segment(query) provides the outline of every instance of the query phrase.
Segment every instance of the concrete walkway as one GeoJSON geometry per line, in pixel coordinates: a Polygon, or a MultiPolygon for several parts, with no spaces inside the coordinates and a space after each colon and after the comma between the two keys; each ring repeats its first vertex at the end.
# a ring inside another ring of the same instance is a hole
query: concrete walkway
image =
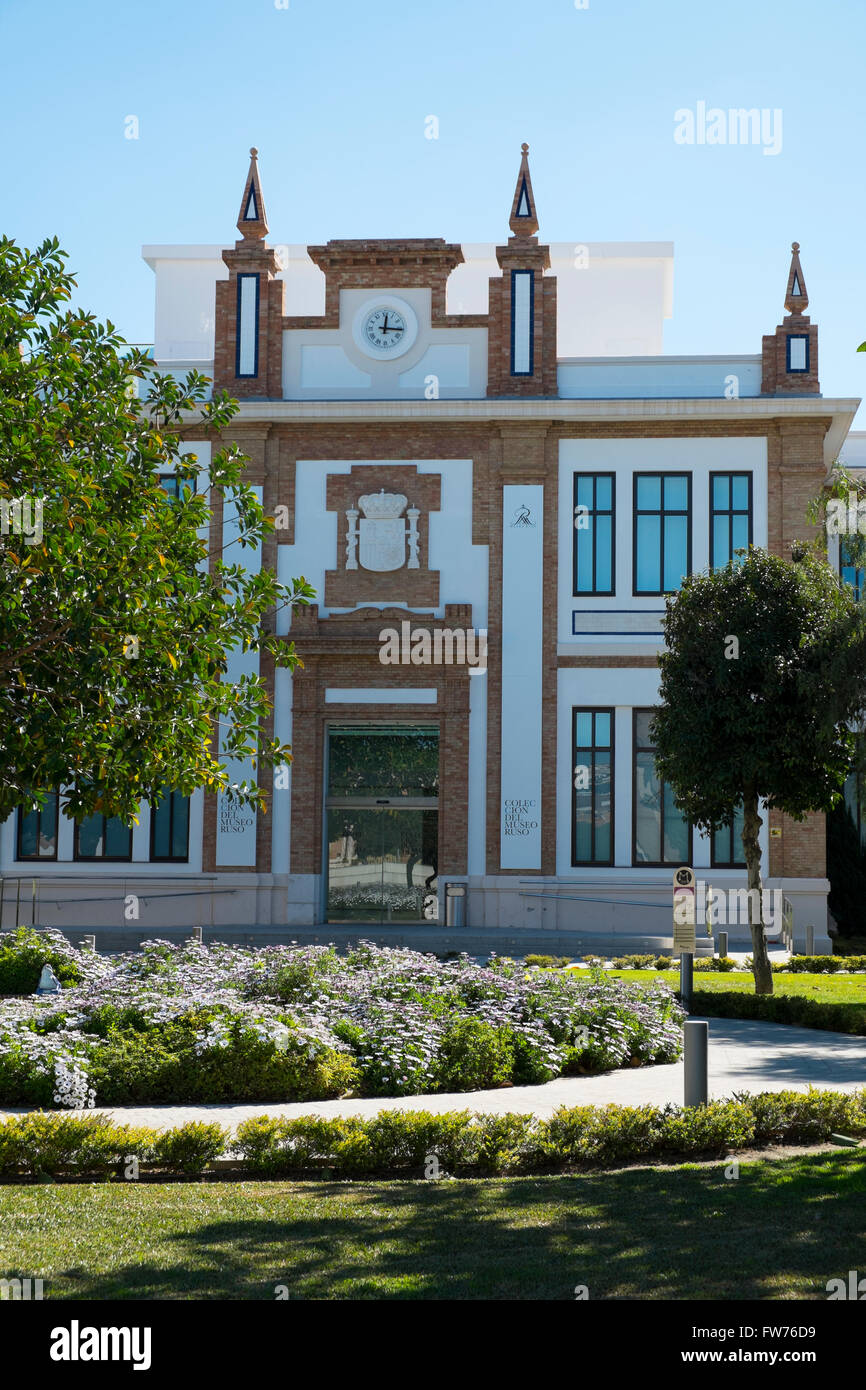
{"type": "MultiPolygon", "coordinates": [[[[328,1117],[347,1115],[372,1116],[384,1110],[426,1110],[438,1113],[465,1109],[485,1113],[516,1112],[548,1117],[560,1106],[619,1104],[624,1105],[683,1103],[683,1061],[675,1064],[620,1070],[592,1077],[562,1077],[546,1084],[464,1093],[292,1103],[154,1106],[65,1113],[105,1113],[121,1123],[146,1125],[165,1130],[192,1120],[216,1121],[233,1130],[244,1120],[259,1115],[294,1117],[305,1115],[328,1117]]],[[[722,1099],[740,1091],[805,1090],[810,1084],[820,1088],[847,1091],[866,1085],[866,1038],[749,1020],[710,1019],[709,1083],[711,1099],[722,1099]]],[[[1,1116],[23,1111],[0,1111],[1,1116]]]]}

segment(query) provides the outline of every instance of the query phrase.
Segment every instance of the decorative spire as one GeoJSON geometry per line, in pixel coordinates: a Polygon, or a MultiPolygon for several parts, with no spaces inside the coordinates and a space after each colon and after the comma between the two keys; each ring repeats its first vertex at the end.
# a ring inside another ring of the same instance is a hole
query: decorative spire
{"type": "Polygon", "coordinates": [[[510,227],[515,237],[526,239],[534,237],[538,230],[538,222],[528,163],[528,146],[525,142],[521,147],[522,155],[516,188],[509,221],[510,227]]]}
{"type": "Polygon", "coordinates": [[[792,257],[785,298],[785,307],[790,314],[802,315],[808,306],[808,296],[799,258],[799,243],[795,242],[792,245],[792,257]]]}
{"type": "Polygon", "coordinates": [[[237,226],[245,240],[262,240],[267,236],[268,228],[257,163],[257,149],[253,147],[250,151],[250,165],[241,203],[237,226]]]}

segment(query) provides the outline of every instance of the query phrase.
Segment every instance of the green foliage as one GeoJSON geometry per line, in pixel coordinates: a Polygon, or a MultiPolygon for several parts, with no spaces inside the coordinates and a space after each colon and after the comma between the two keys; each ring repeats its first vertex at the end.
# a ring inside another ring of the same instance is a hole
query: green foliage
{"type": "Polygon", "coordinates": [[[159,1135],[153,1146],[153,1158],[158,1165],[186,1176],[194,1176],[202,1173],[210,1162],[224,1153],[229,1139],[229,1132],[216,1123],[190,1122],[175,1129],[166,1131],[159,1135]]]}
{"type": "Polygon", "coordinates": [[[568,967],[571,958],[566,956],[557,956],[541,954],[529,954],[524,959],[524,966],[545,969],[556,969],[568,967]]]}
{"type": "Polygon", "coordinates": [[[104,1173],[114,1170],[125,1157],[134,1155],[146,1161],[151,1155],[156,1134],[148,1129],[117,1125],[104,1116],[75,1116],[34,1113],[10,1118],[0,1125],[0,1175],[7,1179],[20,1173],[27,1176],[104,1173]]]}
{"type": "Polygon", "coordinates": [[[863,1092],[858,1097],[839,1092],[823,1091],[810,1087],[808,1092],[787,1091],[750,1096],[741,1094],[735,1098],[748,1105],[754,1118],[755,1128],[754,1137],[756,1145],[806,1143],[824,1141],[834,1132],[843,1130],[854,1135],[866,1132],[866,1110],[863,1092]]]}
{"type": "MultiPolygon", "coordinates": [[[[27,503],[30,534],[11,533],[0,551],[0,820],[18,805],[35,808],[48,790],[63,786],[67,812],[76,817],[100,812],[134,822],[141,799],[153,800],[167,786],[189,795],[196,787],[229,790],[228,758],[252,755],[269,762],[289,761],[289,749],[261,735],[271,705],[259,676],[224,682],[227,653],[237,648],[262,650],[284,667],[296,664],[293,645],[274,635],[267,617],[277,607],[307,601],[313,592],[302,579],[284,587],[268,569],[253,575],[232,554],[207,564],[210,486],[240,518],[239,550],[259,543],[274,528],[242,474],[246,460],[236,446],[214,452],[207,481],[195,456],[181,453],[180,431],[197,416],[193,437],[219,438],[239,408],[224,392],[206,401],[207,379],[194,371],[182,382],[154,371],[151,360],[85,311],[68,307],[74,285],[57,240],[47,240],[32,253],[0,237],[0,501],[27,503]],[[158,477],[170,473],[181,479],[180,498],[169,501],[158,477]],[[144,401],[135,388],[147,382],[144,401]]],[[[265,805],[264,796],[252,779],[229,792],[241,803],[265,805]]]]}
{"type": "Polygon", "coordinates": [[[245,1170],[256,1176],[334,1176],[383,1175],[434,1176],[571,1171],[655,1159],[718,1154],[753,1146],[818,1142],[837,1132],[866,1137],[866,1091],[842,1093],[812,1089],[807,1092],[745,1094],[699,1107],[607,1106],[560,1107],[548,1120],[522,1114],[472,1114],[467,1110],[439,1115],[421,1111],[385,1111],[374,1117],[256,1117],[241,1123],[233,1140],[218,1124],[195,1122],[164,1132],[118,1125],[106,1117],[31,1114],[0,1121],[0,1174],[4,1179],[111,1175],[131,1154],[156,1168],[187,1176],[199,1174],[229,1147],[245,1170]]]}
{"type": "Polygon", "coordinates": [[[543,1084],[555,1077],[557,1072],[550,1062],[548,1053],[539,1040],[534,1040],[521,1033],[513,1032],[510,1039],[512,1051],[512,1081],[518,1085],[530,1085],[543,1084]]]}
{"type": "Polygon", "coordinates": [[[866,970],[866,955],[854,956],[843,956],[831,955],[809,956],[792,956],[789,961],[774,965],[774,971],[781,973],[854,973],[866,970]]]}
{"type": "Polygon", "coordinates": [[[273,980],[263,980],[263,989],[282,1001],[287,1002],[303,999],[323,978],[338,968],[340,962],[336,952],[331,948],[324,948],[319,952],[309,952],[298,956],[279,968],[273,980]]]}
{"type": "Polygon", "coordinates": [[[618,958],[614,958],[612,962],[613,968],[620,970],[639,969],[648,969],[667,970],[671,969],[672,963],[671,957],[667,955],[645,954],[631,954],[618,958]]]}
{"type": "Polygon", "coordinates": [[[315,1049],[312,1057],[307,1046],[290,1034],[285,1050],[234,1023],[229,1027],[225,1045],[197,1052],[199,1017],[191,1015],[143,1032],[133,1027],[111,1031],[90,1066],[98,1104],[114,1105],[174,1103],[210,1103],[320,1100],[340,1096],[357,1080],[357,1068],[349,1056],[332,1048],[315,1049]]]}
{"type": "Polygon", "coordinates": [[[756,995],[729,990],[715,991],[694,989],[692,1009],[700,1016],[755,1019],[856,1035],[866,1035],[866,999],[861,1002],[831,1002],[796,994],[756,995]]]}
{"type": "Polygon", "coordinates": [[[4,932],[0,939],[0,995],[33,994],[36,990],[43,966],[48,963],[63,986],[78,984],[80,973],[72,952],[53,936],[47,936],[23,925],[12,932],[4,932]]]}
{"type": "Polygon", "coordinates": [[[738,962],[730,957],[708,957],[704,958],[695,958],[693,962],[693,972],[710,972],[727,973],[738,969],[738,962]]]}
{"type": "Polygon", "coordinates": [[[662,1153],[711,1153],[746,1147],[754,1142],[755,1126],[753,1116],[747,1103],[736,1100],[711,1102],[707,1105],[680,1109],[667,1107],[662,1153]]]}
{"type": "Polygon", "coordinates": [[[507,1029],[498,1029],[476,1017],[459,1018],[449,1026],[442,1041],[438,1080],[441,1091],[483,1090],[499,1086],[510,1081],[514,1064],[513,1036],[507,1029]]]}

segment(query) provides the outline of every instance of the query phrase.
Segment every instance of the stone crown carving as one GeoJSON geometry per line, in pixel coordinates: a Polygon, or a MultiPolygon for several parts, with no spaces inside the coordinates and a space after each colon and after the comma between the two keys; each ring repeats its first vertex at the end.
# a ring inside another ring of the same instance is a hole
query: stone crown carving
{"type": "Polygon", "coordinates": [[[391,520],[399,518],[407,504],[406,496],[398,494],[386,494],[383,488],[379,494],[367,494],[359,498],[359,505],[364,514],[365,518],[373,520],[391,520]]]}

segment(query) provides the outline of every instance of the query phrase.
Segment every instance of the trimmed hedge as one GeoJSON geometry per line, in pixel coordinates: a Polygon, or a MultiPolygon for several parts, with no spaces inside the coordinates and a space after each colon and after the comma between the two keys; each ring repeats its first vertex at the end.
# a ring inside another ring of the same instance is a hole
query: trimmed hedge
{"type": "Polygon", "coordinates": [[[692,997],[692,1013],[709,1017],[752,1019],[800,1026],[861,1036],[866,1035],[866,1002],[827,1002],[800,995],[756,995],[744,992],[724,990],[712,991],[695,988],[692,997]]]}
{"type": "Polygon", "coordinates": [[[8,1181],[62,1177],[122,1176],[132,1156],[167,1173],[189,1177],[201,1174],[214,1159],[229,1153],[248,1174],[266,1177],[320,1176],[323,1169],[335,1176],[490,1176],[500,1174],[574,1171],[630,1162],[715,1154],[774,1144],[821,1142],[837,1132],[866,1137],[866,1089],[851,1094],[811,1089],[807,1092],[745,1094],[699,1107],[562,1107],[549,1119],[517,1114],[487,1115],[461,1112],[385,1111],[374,1117],[255,1117],[241,1124],[234,1139],[220,1125],[193,1122],[165,1132],[119,1125],[106,1117],[33,1113],[12,1117],[0,1124],[0,1177],[8,1181]]]}
{"type": "Polygon", "coordinates": [[[789,962],[773,965],[774,972],[805,973],[852,973],[866,970],[866,956],[860,955],[843,956],[839,955],[822,955],[816,956],[798,955],[791,958],[789,962]]]}

